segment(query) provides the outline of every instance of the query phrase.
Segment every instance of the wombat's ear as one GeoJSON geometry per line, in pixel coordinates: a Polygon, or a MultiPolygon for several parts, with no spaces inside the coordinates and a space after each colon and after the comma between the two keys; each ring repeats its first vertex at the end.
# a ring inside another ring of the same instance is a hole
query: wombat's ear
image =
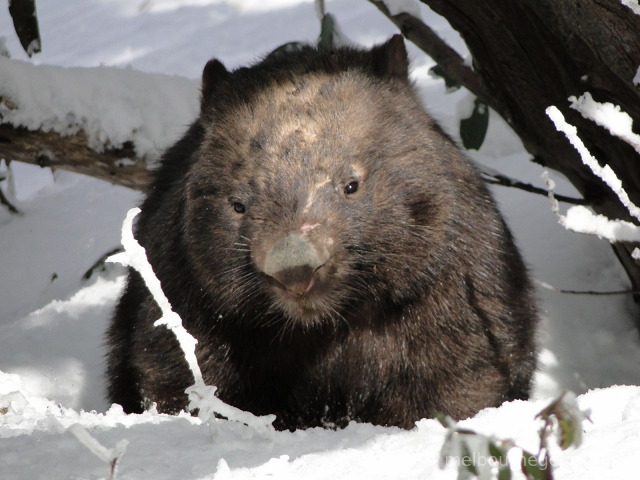
{"type": "Polygon", "coordinates": [[[404,79],[408,79],[409,64],[407,52],[402,35],[396,34],[390,38],[387,42],[372,49],[373,61],[373,69],[376,74],[382,76],[387,76],[396,77],[404,79]]]}
{"type": "Polygon", "coordinates": [[[201,90],[201,111],[211,101],[219,84],[230,78],[231,74],[222,63],[218,59],[213,59],[208,61],[204,68],[203,72],[201,90]]]}

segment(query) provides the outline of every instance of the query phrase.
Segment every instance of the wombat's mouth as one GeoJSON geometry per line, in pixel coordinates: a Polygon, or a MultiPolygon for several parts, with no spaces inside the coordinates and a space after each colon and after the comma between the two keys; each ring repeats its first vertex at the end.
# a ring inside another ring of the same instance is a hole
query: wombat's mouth
{"type": "Polygon", "coordinates": [[[280,290],[279,295],[285,294],[294,298],[304,298],[312,296],[319,290],[327,276],[326,266],[330,260],[331,254],[329,249],[317,245],[322,243],[316,237],[314,242],[304,233],[291,232],[266,244],[260,242],[256,245],[254,259],[257,269],[266,275],[276,290],[280,290]]]}
{"type": "Polygon", "coordinates": [[[274,277],[266,276],[271,287],[272,293],[280,309],[290,317],[303,321],[313,321],[330,315],[336,309],[331,306],[335,303],[332,299],[331,288],[327,281],[324,265],[294,280],[289,281],[285,284],[274,277]]]}
{"type": "Polygon", "coordinates": [[[290,271],[280,272],[277,278],[267,275],[269,281],[277,290],[294,299],[301,299],[304,297],[310,298],[319,292],[316,292],[321,289],[319,278],[320,274],[320,269],[325,265],[321,265],[314,270],[303,268],[290,269],[290,271]]]}

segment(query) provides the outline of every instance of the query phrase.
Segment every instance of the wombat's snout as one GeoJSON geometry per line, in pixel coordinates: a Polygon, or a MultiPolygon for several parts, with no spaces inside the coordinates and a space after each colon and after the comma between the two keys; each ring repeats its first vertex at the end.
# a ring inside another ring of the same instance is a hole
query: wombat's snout
{"type": "Polygon", "coordinates": [[[288,234],[273,246],[265,255],[264,263],[261,267],[262,271],[274,279],[287,290],[299,296],[305,295],[312,289],[315,283],[315,273],[328,260],[301,234],[288,234]]]}

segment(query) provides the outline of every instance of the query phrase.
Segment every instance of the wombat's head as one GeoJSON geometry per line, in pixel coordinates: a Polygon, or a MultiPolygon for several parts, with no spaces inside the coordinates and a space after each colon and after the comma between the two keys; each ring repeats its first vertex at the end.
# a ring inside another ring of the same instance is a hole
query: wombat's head
{"type": "Polygon", "coordinates": [[[209,62],[204,72],[201,121],[205,134],[188,175],[184,232],[187,249],[204,288],[226,308],[256,319],[281,317],[303,323],[347,318],[357,305],[410,301],[434,277],[438,262],[437,246],[445,243],[442,231],[442,168],[437,155],[456,150],[420,108],[407,76],[407,54],[402,39],[398,36],[368,52],[349,49],[321,53],[313,49],[269,58],[255,66],[230,72],[217,60],[209,62]]]}

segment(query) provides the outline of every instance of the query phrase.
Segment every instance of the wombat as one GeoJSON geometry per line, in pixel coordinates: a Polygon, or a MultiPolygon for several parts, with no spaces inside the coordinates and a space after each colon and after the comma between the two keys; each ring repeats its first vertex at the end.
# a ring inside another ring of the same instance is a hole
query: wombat
{"type": "MultiPolygon", "coordinates": [[[[408,77],[408,59],[402,37],[396,36],[369,51],[343,47],[330,52],[308,48],[285,54],[274,54],[251,67],[228,71],[218,59],[208,62],[203,73],[200,116],[180,141],[166,152],[144,203],[135,231],[172,305],[198,343],[196,352],[206,383],[217,386],[220,399],[257,415],[276,414],[275,428],[342,427],[352,421],[411,428],[417,420],[439,413],[462,419],[511,399],[527,399],[535,363],[535,331],[537,316],[527,271],[509,232],[481,178],[456,145],[425,112],[408,77]]],[[[188,407],[185,391],[194,381],[172,332],[153,325],[161,313],[138,274],[132,270],[108,332],[108,398],[128,412],[139,412],[156,402],[159,412],[176,413],[188,407]]]]}

